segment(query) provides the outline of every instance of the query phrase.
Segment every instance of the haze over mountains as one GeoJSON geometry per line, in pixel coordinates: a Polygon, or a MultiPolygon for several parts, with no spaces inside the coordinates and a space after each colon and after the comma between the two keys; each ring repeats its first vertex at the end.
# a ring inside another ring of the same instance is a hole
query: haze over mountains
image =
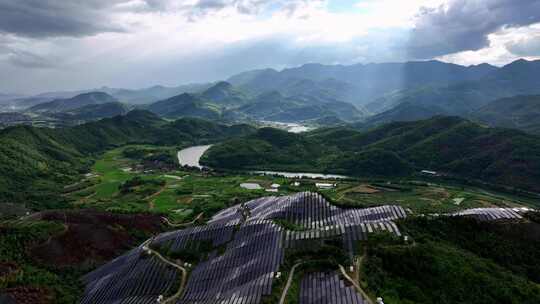
{"type": "MultiPolygon", "coordinates": [[[[476,65],[467,67],[438,61],[345,65],[332,65],[310,64],[278,71],[272,69],[256,70],[241,73],[216,83],[186,85],[175,87],[156,86],[140,90],[134,90],[103,88],[97,91],[44,93],[36,96],[4,100],[4,109],[12,109],[40,115],[71,111],[91,104],[95,113],[99,111],[98,104],[120,102],[134,107],[145,108],[163,117],[175,118],[192,116],[229,122],[256,121],[300,122],[322,124],[326,122],[341,123],[354,123],[358,126],[371,127],[393,121],[410,121],[429,118],[436,115],[454,115],[480,121],[489,125],[518,128],[531,132],[537,132],[537,128],[526,126],[522,123],[501,123],[501,119],[482,112],[495,108],[490,103],[502,98],[540,94],[540,61],[518,60],[500,68],[487,64],[476,65]]],[[[532,98],[516,98],[498,102],[514,103],[519,101],[530,110],[538,107],[537,103],[524,101],[532,98]]],[[[117,105],[118,110],[105,115],[89,115],[89,120],[123,113],[117,105]]],[[[516,107],[508,106],[506,110],[510,111],[516,107]]]]}

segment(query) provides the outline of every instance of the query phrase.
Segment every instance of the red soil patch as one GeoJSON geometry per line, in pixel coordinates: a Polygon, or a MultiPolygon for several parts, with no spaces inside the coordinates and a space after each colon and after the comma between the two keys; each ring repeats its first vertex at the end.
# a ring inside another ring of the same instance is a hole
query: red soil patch
{"type": "Polygon", "coordinates": [[[131,248],[139,242],[130,232],[138,231],[139,233],[154,234],[160,231],[162,227],[160,216],[142,214],[124,215],[84,210],[86,211],[53,211],[41,213],[41,220],[56,221],[66,224],[67,230],[59,235],[52,237],[47,241],[30,249],[30,256],[37,261],[58,267],[77,265],[94,265],[111,259],[131,248]]]}
{"type": "Polygon", "coordinates": [[[18,266],[16,263],[12,262],[0,261],[0,279],[3,277],[5,277],[17,271],[18,267],[18,266]]]}
{"type": "Polygon", "coordinates": [[[370,185],[364,184],[362,184],[358,186],[354,188],[353,188],[346,192],[360,193],[365,194],[372,194],[381,192],[381,190],[375,188],[370,185]]]}
{"type": "Polygon", "coordinates": [[[48,304],[53,303],[54,298],[52,294],[47,290],[42,288],[32,287],[16,287],[14,288],[10,288],[5,290],[5,294],[6,294],[18,304],[48,304]]]}

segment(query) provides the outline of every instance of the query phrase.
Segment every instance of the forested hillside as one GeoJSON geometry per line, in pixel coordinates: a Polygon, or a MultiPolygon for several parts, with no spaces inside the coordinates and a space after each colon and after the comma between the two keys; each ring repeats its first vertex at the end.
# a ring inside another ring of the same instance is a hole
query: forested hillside
{"type": "Polygon", "coordinates": [[[540,134],[540,95],[522,95],[513,97],[500,99],[492,102],[471,114],[471,118],[487,124],[491,126],[520,129],[527,132],[535,134],[540,134]]]}
{"type": "Polygon", "coordinates": [[[345,121],[355,121],[362,118],[367,114],[350,104],[325,95],[313,95],[305,94],[290,96],[286,96],[277,91],[267,91],[253,96],[226,82],[221,82],[198,94],[190,94],[186,93],[153,103],[146,108],[159,116],[170,118],[189,117],[197,117],[214,120],[235,121],[233,122],[259,120],[286,122],[300,122],[322,118],[328,116],[333,116],[345,121]]]}
{"type": "Polygon", "coordinates": [[[372,102],[366,107],[379,115],[367,120],[369,124],[377,124],[395,121],[409,121],[417,119],[426,119],[434,115],[455,115],[466,117],[495,100],[520,95],[532,95],[540,93],[540,81],[536,76],[540,71],[540,60],[528,61],[522,59],[513,62],[499,69],[493,71],[476,80],[462,81],[448,86],[432,85],[420,86],[388,94],[372,102]],[[406,110],[395,111],[402,106],[408,107],[412,106],[412,110],[406,110]],[[422,111],[416,111],[417,107],[422,111]]]}
{"type": "Polygon", "coordinates": [[[234,139],[212,147],[205,156],[204,162],[211,166],[235,169],[265,169],[298,170],[339,173],[357,176],[387,176],[406,175],[419,170],[429,169],[465,178],[475,179],[487,182],[540,191],[540,138],[518,131],[483,127],[467,120],[455,117],[435,117],[428,120],[387,124],[375,129],[364,132],[346,128],[321,129],[301,135],[270,129],[261,129],[256,134],[240,139],[234,139]]]}
{"type": "MultiPolygon", "coordinates": [[[[104,151],[109,148],[129,143],[145,143],[175,145],[181,146],[191,144],[212,142],[253,132],[253,128],[246,125],[239,125],[230,127],[196,119],[183,119],[169,123],[149,112],[137,110],[124,115],[70,128],[53,129],[24,126],[12,127],[0,131],[0,170],[4,173],[0,177],[0,202],[23,202],[29,204],[44,202],[51,204],[62,204],[62,199],[56,196],[63,185],[76,179],[78,174],[85,172],[92,160],[91,156],[104,151]],[[48,200],[47,196],[56,197],[48,200]]],[[[56,207],[49,204],[47,207],[56,207]]]]}

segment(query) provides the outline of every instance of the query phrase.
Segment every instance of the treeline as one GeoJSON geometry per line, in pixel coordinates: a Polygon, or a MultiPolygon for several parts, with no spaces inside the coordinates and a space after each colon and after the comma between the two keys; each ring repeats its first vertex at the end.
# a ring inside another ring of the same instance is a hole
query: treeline
{"type": "Polygon", "coordinates": [[[317,130],[303,134],[292,134],[273,129],[261,129],[256,133],[241,139],[233,139],[212,147],[203,160],[204,165],[229,169],[250,169],[297,170],[334,173],[358,176],[401,176],[424,170],[431,170],[486,182],[530,190],[540,193],[540,137],[514,130],[491,128],[487,128],[461,118],[440,116],[423,121],[390,123],[368,131],[362,131],[342,127],[317,130]]]}
{"type": "Polygon", "coordinates": [[[538,249],[540,251],[539,224],[535,222],[521,223],[490,223],[464,218],[440,218],[436,219],[416,218],[406,220],[401,226],[402,231],[412,238],[413,242],[408,245],[378,240],[370,241],[366,251],[366,256],[363,262],[363,274],[364,282],[372,293],[383,297],[385,302],[398,304],[417,303],[540,303],[540,271],[538,249]]]}

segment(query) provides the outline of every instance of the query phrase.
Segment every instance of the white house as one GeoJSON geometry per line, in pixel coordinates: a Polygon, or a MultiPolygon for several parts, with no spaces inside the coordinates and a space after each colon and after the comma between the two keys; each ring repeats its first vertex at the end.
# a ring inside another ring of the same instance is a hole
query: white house
{"type": "Polygon", "coordinates": [[[332,189],[336,187],[337,185],[338,184],[324,183],[317,183],[315,184],[317,188],[322,189],[332,189]]]}

